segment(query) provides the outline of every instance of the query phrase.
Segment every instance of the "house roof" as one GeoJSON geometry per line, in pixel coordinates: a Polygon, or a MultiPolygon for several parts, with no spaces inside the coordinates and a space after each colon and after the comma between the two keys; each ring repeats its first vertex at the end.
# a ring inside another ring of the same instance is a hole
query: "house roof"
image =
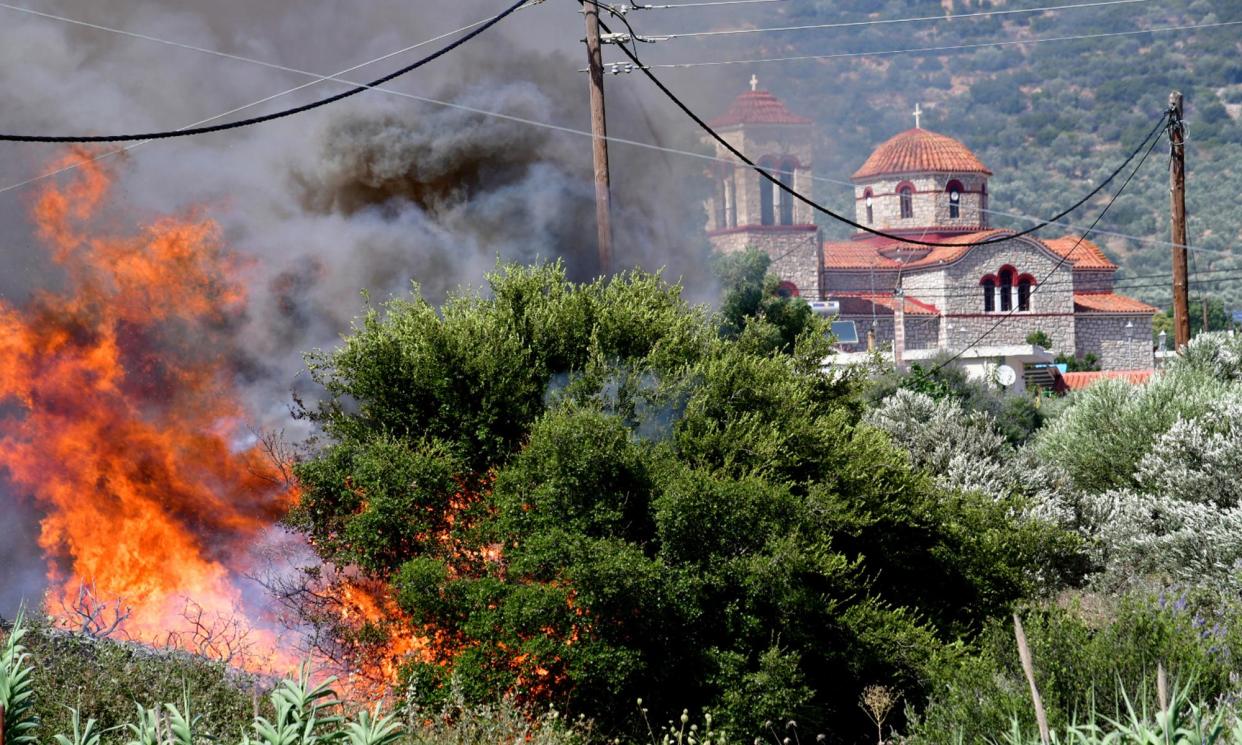
{"type": "Polygon", "coordinates": [[[1121,313],[1132,314],[1153,314],[1159,312],[1157,308],[1132,298],[1114,293],[1098,292],[1096,293],[1075,293],[1073,296],[1075,312],[1121,313]]]}
{"type": "Polygon", "coordinates": [[[1067,257],[1075,269],[1089,269],[1114,270],[1118,268],[1106,257],[1100,247],[1090,240],[1080,239],[1076,236],[1065,236],[1060,238],[1042,239],[1043,243],[1054,252],[1063,257],[1067,257]]]}
{"type": "MultiPolygon", "coordinates": [[[[832,293],[832,299],[840,303],[840,316],[890,315],[895,311],[897,299],[890,293],[832,293]]],[[[938,316],[941,312],[933,305],[908,296],[905,299],[904,311],[907,315],[926,316],[938,316]]]]}
{"type": "Polygon", "coordinates": [[[980,173],[991,175],[990,171],[969,148],[954,138],[917,127],[898,134],[881,144],[852,176],[856,181],[884,175],[933,172],[980,173]]]}
{"type": "Polygon", "coordinates": [[[931,242],[953,244],[948,246],[926,247],[880,236],[868,235],[845,241],[825,242],[822,253],[824,268],[842,270],[886,269],[893,270],[903,266],[907,269],[918,269],[954,261],[966,254],[971,248],[970,244],[995,237],[1010,231],[995,229],[970,233],[933,233],[919,234],[918,239],[931,242]]]}
{"type": "Polygon", "coordinates": [[[1068,390],[1081,390],[1101,380],[1108,379],[1119,379],[1134,385],[1140,385],[1149,381],[1155,370],[1148,369],[1144,370],[1120,371],[1101,371],[1067,372],[1060,375],[1068,390]]]}
{"type": "Polygon", "coordinates": [[[812,119],[795,114],[787,108],[784,102],[768,91],[747,91],[737,97],[731,104],[725,113],[709,122],[713,128],[718,128],[748,124],[803,125],[812,124],[812,119]]]}

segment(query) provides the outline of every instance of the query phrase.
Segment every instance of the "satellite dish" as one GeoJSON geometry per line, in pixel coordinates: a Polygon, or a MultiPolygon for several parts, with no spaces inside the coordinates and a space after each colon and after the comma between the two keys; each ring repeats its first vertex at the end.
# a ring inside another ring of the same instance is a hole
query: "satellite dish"
{"type": "Polygon", "coordinates": [[[1009,387],[1015,383],[1017,378],[1015,370],[1008,365],[1000,365],[997,369],[997,378],[1000,384],[1005,387],[1009,387]]]}

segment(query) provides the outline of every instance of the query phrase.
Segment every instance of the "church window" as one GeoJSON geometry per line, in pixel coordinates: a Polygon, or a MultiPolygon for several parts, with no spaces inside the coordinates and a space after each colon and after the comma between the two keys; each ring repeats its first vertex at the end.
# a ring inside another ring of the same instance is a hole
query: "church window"
{"type": "MultiPolygon", "coordinates": [[[[781,189],[780,198],[780,224],[785,225],[792,225],[794,204],[790,193],[781,189]]],[[[798,163],[790,157],[781,162],[780,180],[782,184],[792,190],[794,186],[794,173],[798,163]]]]}
{"type": "Polygon", "coordinates": [[[735,175],[731,170],[725,182],[725,209],[726,227],[733,228],[737,227],[737,211],[736,196],[735,175]]]}
{"type": "Polygon", "coordinates": [[[864,199],[867,225],[870,225],[874,223],[873,203],[873,195],[871,189],[867,188],[864,192],[864,199]]]}
{"type": "MultiPolygon", "coordinates": [[[[760,224],[766,226],[775,224],[775,198],[776,186],[767,178],[760,176],[759,181],[760,215],[760,224]]],[[[764,158],[759,161],[760,168],[766,173],[770,174],[774,166],[772,158],[764,158]]]]}
{"type": "Polygon", "coordinates": [[[1030,297],[1034,283],[1034,279],[1029,275],[1023,275],[1018,279],[1017,288],[1018,311],[1030,311],[1030,297]]]}
{"type": "Polygon", "coordinates": [[[980,185],[980,221],[983,227],[988,227],[988,199],[986,181],[980,185]]]}
{"type": "Polygon", "coordinates": [[[980,283],[983,289],[984,309],[985,312],[991,312],[995,311],[995,294],[996,282],[995,278],[989,275],[984,277],[980,283]]]}
{"type": "Polygon", "coordinates": [[[798,288],[793,282],[787,281],[781,281],[776,290],[776,294],[780,297],[786,298],[799,297],[800,293],[798,288]]]}
{"type": "Polygon", "coordinates": [[[1000,288],[1000,310],[1004,312],[1011,311],[1013,306],[1012,290],[1014,282],[1014,273],[1013,269],[1009,267],[1005,267],[998,272],[998,276],[1000,288]]]}
{"type": "Polygon", "coordinates": [[[956,219],[960,217],[960,205],[963,188],[961,183],[957,180],[953,180],[948,182],[946,189],[948,195],[949,211],[949,218],[956,219]]]}
{"type": "Polygon", "coordinates": [[[908,219],[913,217],[913,189],[908,185],[903,185],[898,189],[898,193],[900,202],[900,216],[904,219],[908,219]]]}

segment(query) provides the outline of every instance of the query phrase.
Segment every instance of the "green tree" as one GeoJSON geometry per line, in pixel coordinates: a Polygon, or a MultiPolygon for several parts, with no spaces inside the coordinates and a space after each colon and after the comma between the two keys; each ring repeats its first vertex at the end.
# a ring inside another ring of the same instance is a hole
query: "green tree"
{"type": "Polygon", "coordinates": [[[474,702],[510,695],[556,702],[563,711],[586,713],[608,728],[633,723],[631,702],[641,696],[663,716],[684,708],[708,707],[736,734],[754,733],[764,719],[791,716],[835,735],[849,736],[869,725],[853,703],[864,686],[879,680],[919,692],[928,663],[943,645],[976,632],[987,617],[1044,588],[1045,571],[1075,549],[1063,532],[1020,518],[1012,500],[943,493],[877,430],[859,422],[853,388],[829,381],[819,370],[828,348],[823,325],[810,317],[790,343],[772,344],[774,323],[759,315],[715,316],[684,304],[677,289],[643,273],[575,286],[558,266],[507,268],[491,279],[490,294],[455,297],[438,313],[422,300],[397,301],[369,313],[337,351],[310,356],[312,373],[329,395],[306,413],[323,431],[321,447],[297,469],[304,497],[291,519],[328,562],[351,568],[390,588],[409,625],[437,641],[439,659],[408,661],[404,673],[415,699],[432,704],[455,690],[474,702]]]}

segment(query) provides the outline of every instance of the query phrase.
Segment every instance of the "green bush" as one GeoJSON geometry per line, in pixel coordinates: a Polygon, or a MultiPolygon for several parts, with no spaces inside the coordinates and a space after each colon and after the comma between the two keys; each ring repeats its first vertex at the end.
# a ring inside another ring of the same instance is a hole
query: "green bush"
{"type": "MultiPolygon", "coordinates": [[[[1187,693],[1191,700],[1215,703],[1240,692],[1234,677],[1238,654],[1242,652],[1242,616],[1234,602],[1167,594],[1155,599],[1131,595],[1118,600],[1089,595],[1070,603],[1025,608],[1021,613],[1034,664],[1035,675],[1051,727],[1062,730],[1070,725],[1107,725],[1107,718],[1125,719],[1129,702],[1148,711],[1157,710],[1153,685],[1158,665],[1163,665],[1173,679],[1190,682],[1187,693]]],[[[1014,720],[1024,732],[1033,731],[1035,720],[1028,688],[1017,653],[1012,621],[1004,617],[991,622],[974,649],[953,649],[938,659],[925,708],[910,726],[911,743],[946,743],[961,735],[963,742],[981,742],[1009,730],[1014,720]]]]}
{"type": "Polygon", "coordinates": [[[310,536],[324,560],[357,567],[390,588],[414,627],[444,639],[448,665],[412,662],[404,670],[416,702],[437,706],[455,689],[471,705],[514,696],[585,714],[609,730],[634,726],[629,703],[639,697],[677,707],[654,712],[660,720],[683,707],[714,712],[722,729],[756,732],[764,720],[790,716],[823,723],[827,733],[848,738],[870,726],[854,703],[863,686],[879,681],[916,692],[941,645],[977,632],[987,617],[1047,588],[1046,576],[1075,549],[1063,532],[1020,519],[1009,501],[941,492],[877,431],[861,422],[852,382],[829,381],[819,370],[827,348],[823,324],[808,316],[789,327],[773,322],[773,304],[748,302],[733,322],[684,305],[675,289],[641,273],[586,285],[568,283],[559,267],[509,268],[492,278],[490,297],[456,297],[439,313],[421,301],[402,301],[370,314],[337,352],[313,356],[311,368],[330,396],[309,414],[325,434],[318,451],[296,468],[305,493],[292,523],[310,536]],[[446,520],[445,468],[455,468],[461,512],[446,520]],[[385,528],[383,514],[411,514],[409,533],[385,528]]]}

